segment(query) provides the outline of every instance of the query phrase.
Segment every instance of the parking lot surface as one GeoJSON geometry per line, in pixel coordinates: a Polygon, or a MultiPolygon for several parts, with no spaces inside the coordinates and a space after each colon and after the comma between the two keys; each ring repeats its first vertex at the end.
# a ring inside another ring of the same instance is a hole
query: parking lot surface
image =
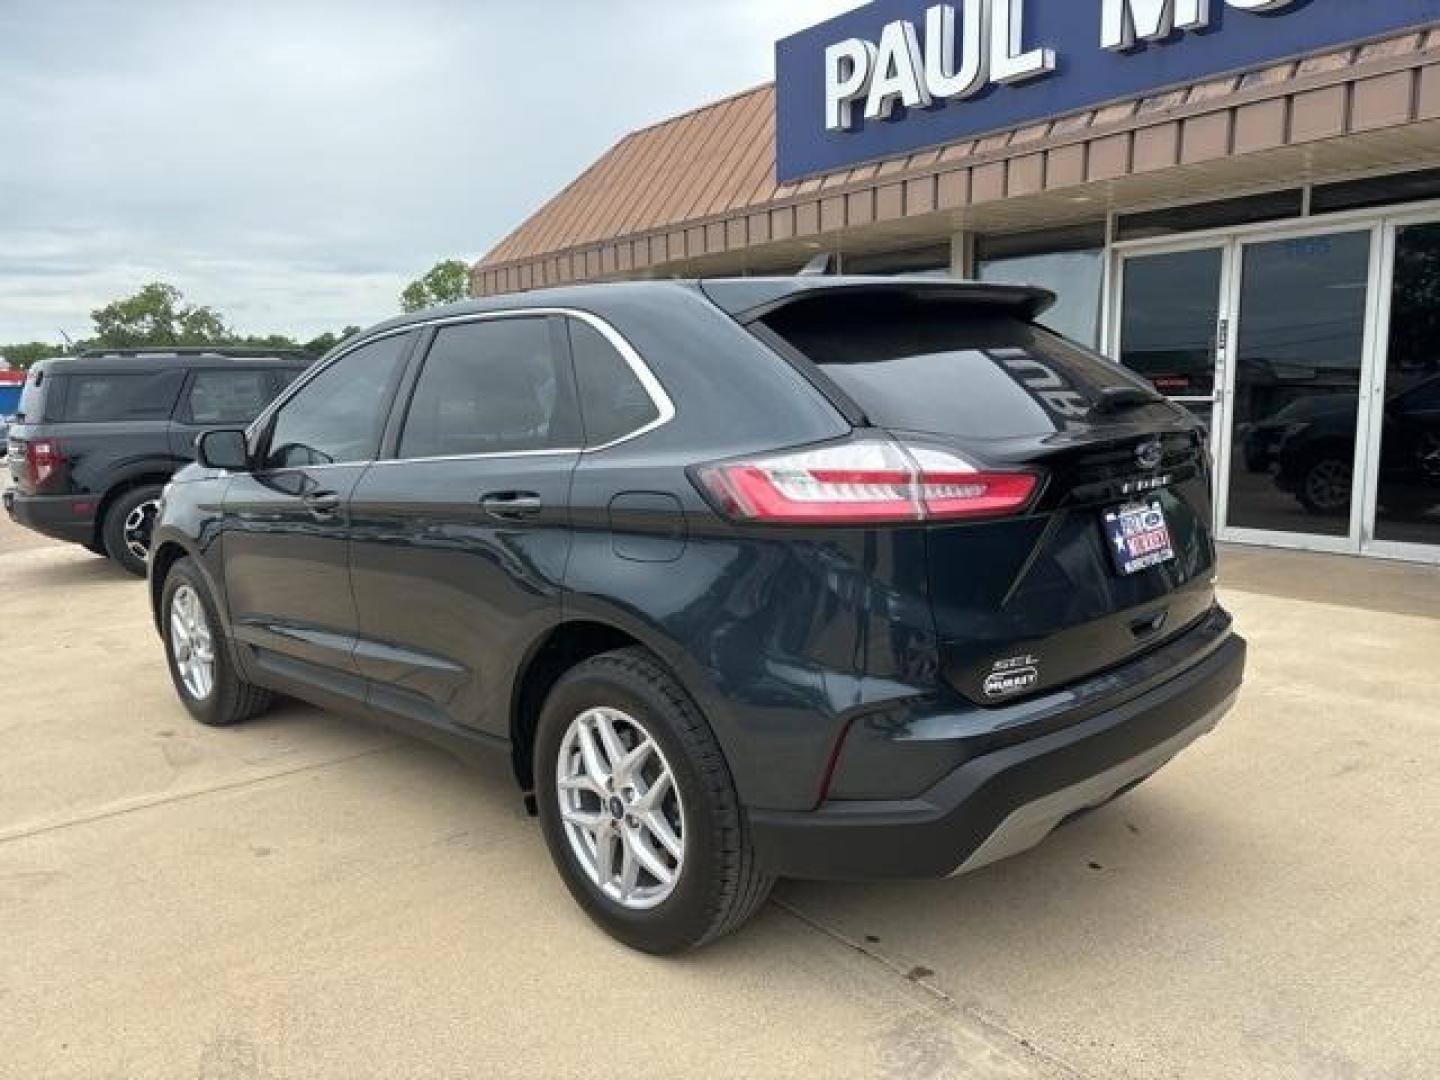
{"type": "Polygon", "coordinates": [[[665,1076],[1227,1078],[1434,1078],[1440,1066],[1440,570],[1268,552],[1228,552],[1224,596],[1252,644],[1250,677],[1240,705],[1219,729],[1135,793],[1059,832],[1036,851],[959,880],[875,886],[783,883],[762,915],[742,933],[691,957],[663,961],[628,952],[591,927],[565,891],[503,768],[472,770],[423,745],[295,704],[229,731],[199,728],[173,696],[140,583],[79,548],[31,542],[0,521],[0,1076],[112,1078],[665,1076]]]}

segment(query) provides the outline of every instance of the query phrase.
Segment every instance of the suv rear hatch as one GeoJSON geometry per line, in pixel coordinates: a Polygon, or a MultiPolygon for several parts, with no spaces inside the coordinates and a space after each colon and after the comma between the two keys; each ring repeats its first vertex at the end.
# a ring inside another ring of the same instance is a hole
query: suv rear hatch
{"type": "Polygon", "coordinates": [[[1035,474],[1040,484],[1025,504],[964,521],[933,520],[926,528],[929,587],[943,679],[967,698],[987,706],[1006,703],[1095,675],[1159,646],[1199,620],[1213,607],[1214,552],[1206,438],[1198,422],[1117,365],[1050,332],[1033,321],[1053,297],[1041,290],[872,280],[801,289],[737,317],[807,375],[860,428],[886,431],[916,462],[932,451],[939,460],[965,459],[984,475],[1035,474]]]}

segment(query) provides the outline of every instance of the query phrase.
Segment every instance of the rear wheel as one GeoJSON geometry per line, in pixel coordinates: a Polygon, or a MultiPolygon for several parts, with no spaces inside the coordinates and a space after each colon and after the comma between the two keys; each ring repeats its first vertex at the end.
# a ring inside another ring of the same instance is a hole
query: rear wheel
{"type": "Polygon", "coordinates": [[[234,668],[227,639],[206,586],[193,561],[185,557],[174,564],[166,578],[162,595],[162,627],[169,669],[177,692],[194,718],[209,726],[224,726],[250,718],[266,710],[273,699],[270,692],[244,681],[234,668]]]}
{"type": "Polygon", "coordinates": [[[158,511],[162,488],[158,485],[144,485],[125,492],[111,503],[102,522],[101,533],[106,553],[123,568],[139,577],[145,575],[153,527],[158,511]]]}
{"type": "Polygon", "coordinates": [[[646,952],[666,954],[700,946],[740,926],[756,912],[768,894],[773,881],[757,869],[748,830],[729,769],[706,721],[678,683],[643,649],[627,649],[590,658],[571,670],[554,687],[542,711],[536,738],[535,791],[547,843],[569,891],[595,922],[623,943],[646,952]]]}

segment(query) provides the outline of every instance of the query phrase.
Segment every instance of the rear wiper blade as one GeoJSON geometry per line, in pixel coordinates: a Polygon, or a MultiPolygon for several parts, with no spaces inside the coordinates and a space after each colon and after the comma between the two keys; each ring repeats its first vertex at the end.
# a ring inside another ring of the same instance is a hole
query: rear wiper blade
{"type": "Polygon", "coordinates": [[[1139,408],[1165,401],[1164,397],[1152,391],[1136,387],[1120,386],[1103,388],[1100,392],[1100,399],[1096,406],[1096,411],[1102,413],[1112,413],[1139,408]]]}

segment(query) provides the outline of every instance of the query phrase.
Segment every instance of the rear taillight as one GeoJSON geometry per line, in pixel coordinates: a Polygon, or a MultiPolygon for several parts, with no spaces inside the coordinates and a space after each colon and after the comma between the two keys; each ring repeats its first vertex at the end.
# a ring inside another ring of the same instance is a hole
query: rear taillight
{"type": "Polygon", "coordinates": [[[51,439],[38,439],[25,442],[25,470],[31,487],[37,490],[47,486],[60,477],[64,463],[58,443],[51,439]]]}
{"type": "Polygon", "coordinates": [[[721,512],[732,519],[787,524],[855,524],[965,519],[1012,515],[1025,509],[1039,485],[1039,477],[1031,472],[982,469],[951,450],[867,436],[840,443],[703,466],[695,470],[696,478],[721,512]]]}

